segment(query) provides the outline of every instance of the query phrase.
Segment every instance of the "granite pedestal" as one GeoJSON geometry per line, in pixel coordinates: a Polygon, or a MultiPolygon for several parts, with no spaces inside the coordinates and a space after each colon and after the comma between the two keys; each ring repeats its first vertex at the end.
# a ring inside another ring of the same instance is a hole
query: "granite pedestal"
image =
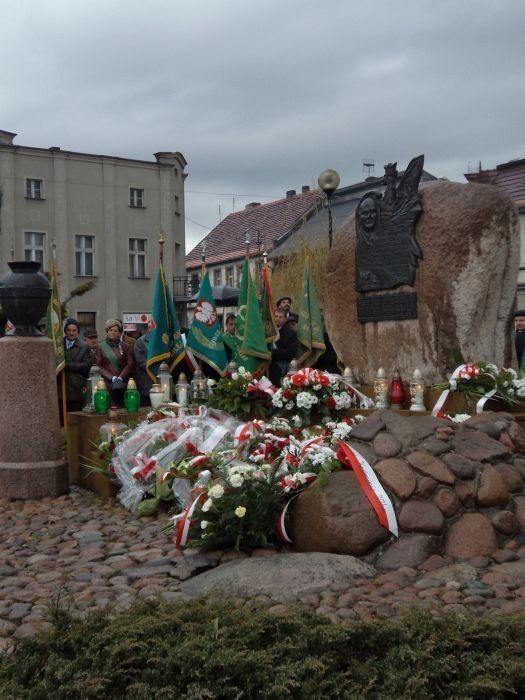
{"type": "Polygon", "coordinates": [[[7,336],[0,340],[0,496],[11,499],[32,499],[57,496],[68,492],[68,475],[67,462],[63,454],[61,443],[56,381],[54,346],[51,340],[43,336],[35,337],[7,336]]]}

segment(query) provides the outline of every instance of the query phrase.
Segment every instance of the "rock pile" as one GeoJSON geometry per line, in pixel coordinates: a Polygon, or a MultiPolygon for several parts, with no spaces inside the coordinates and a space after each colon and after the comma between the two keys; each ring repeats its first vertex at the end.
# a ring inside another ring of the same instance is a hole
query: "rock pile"
{"type": "Polygon", "coordinates": [[[302,552],[328,552],[360,556],[379,569],[389,570],[404,566],[416,567],[436,553],[450,560],[463,560],[489,556],[503,562],[510,553],[505,545],[510,539],[525,542],[525,433],[512,414],[503,412],[479,414],[460,424],[427,416],[404,416],[388,410],[376,412],[354,428],[349,442],[373,467],[394,505],[399,527],[399,538],[393,538],[379,523],[354,474],[350,471],[332,473],[324,489],[312,485],[295,500],[291,517],[291,531],[295,550],[302,552]]]}

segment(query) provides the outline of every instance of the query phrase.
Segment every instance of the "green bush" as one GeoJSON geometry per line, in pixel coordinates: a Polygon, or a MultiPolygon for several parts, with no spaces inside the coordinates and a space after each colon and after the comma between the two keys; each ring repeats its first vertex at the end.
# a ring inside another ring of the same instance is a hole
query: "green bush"
{"type": "Polygon", "coordinates": [[[445,616],[437,618],[421,614],[370,623],[356,623],[350,627],[337,626],[308,610],[292,609],[287,614],[276,616],[255,605],[242,606],[202,600],[189,603],[163,604],[144,603],[116,615],[93,614],[83,621],[71,618],[66,612],[55,616],[53,632],[20,641],[13,653],[0,662],[0,698],[8,699],[169,698],[448,698],[498,698],[525,697],[525,618],[474,619],[445,616]]]}

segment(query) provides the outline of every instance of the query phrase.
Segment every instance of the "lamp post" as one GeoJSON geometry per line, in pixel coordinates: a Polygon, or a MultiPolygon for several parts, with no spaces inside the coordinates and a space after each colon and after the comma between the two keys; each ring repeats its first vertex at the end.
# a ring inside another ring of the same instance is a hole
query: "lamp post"
{"type": "Polygon", "coordinates": [[[328,209],[329,241],[329,249],[332,245],[332,236],[333,230],[332,223],[331,200],[333,194],[339,185],[340,181],[340,176],[334,169],[326,169],[318,176],[318,184],[319,186],[326,196],[328,209]]]}

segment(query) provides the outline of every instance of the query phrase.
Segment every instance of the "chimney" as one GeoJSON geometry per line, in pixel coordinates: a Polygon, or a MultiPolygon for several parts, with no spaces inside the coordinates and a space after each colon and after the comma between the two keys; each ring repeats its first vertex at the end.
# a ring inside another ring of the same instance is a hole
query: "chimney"
{"type": "Polygon", "coordinates": [[[291,198],[296,195],[296,191],[294,190],[290,190],[286,191],[286,197],[287,199],[291,198]]]}
{"type": "Polygon", "coordinates": [[[302,194],[306,193],[310,191],[310,187],[307,185],[303,185],[302,188],[302,194]]]}
{"type": "Polygon", "coordinates": [[[14,138],[18,135],[16,133],[0,130],[0,145],[4,145],[8,146],[13,145],[14,138]]]}
{"type": "Polygon", "coordinates": [[[259,206],[260,206],[260,202],[252,202],[245,205],[245,210],[248,210],[253,209],[259,206]]]}

